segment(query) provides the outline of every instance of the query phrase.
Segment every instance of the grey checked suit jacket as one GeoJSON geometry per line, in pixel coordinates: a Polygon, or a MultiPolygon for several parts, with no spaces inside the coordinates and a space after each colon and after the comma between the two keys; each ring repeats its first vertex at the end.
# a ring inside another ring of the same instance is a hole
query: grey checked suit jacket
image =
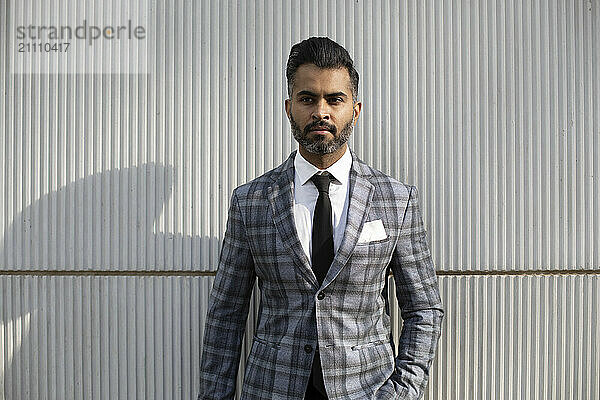
{"type": "Polygon", "coordinates": [[[233,191],[226,230],[217,273],[211,294],[205,327],[199,399],[230,399],[234,397],[241,345],[253,286],[257,277],[261,293],[258,321],[246,367],[241,399],[302,399],[306,390],[315,348],[319,349],[325,385],[330,399],[418,399],[424,390],[439,337],[443,311],[436,277],[419,208],[416,188],[399,182],[365,164],[352,152],[348,214],[345,234],[322,286],[318,284],[298,237],[293,217],[294,151],[283,164],[233,191]],[[394,357],[387,295],[386,278],[391,268],[403,321],[398,356],[394,357]],[[367,243],[357,244],[364,222],[382,219],[388,238],[367,243]]]}

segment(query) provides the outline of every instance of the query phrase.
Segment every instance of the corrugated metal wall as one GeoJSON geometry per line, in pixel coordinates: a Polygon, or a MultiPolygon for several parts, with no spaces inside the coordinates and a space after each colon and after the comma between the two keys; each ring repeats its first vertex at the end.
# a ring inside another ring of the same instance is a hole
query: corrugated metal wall
{"type": "MultiPolygon", "coordinates": [[[[447,311],[440,346],[425,399],[600,399],[600,246],[594,246],[600,238],[600,5],[596,0],[491,1],[196,1],[150,2],[148,21],[148,74],[62,74],[55,64],[32,65],[30,74],[12,74],[14,58],[6,44],[11,33],[10,13],[13,2],[0,3],[0,166],[0,396],[7,399],[193,398],[197,392],[203,321],[224,230],[229,196],[233,188],[281,163],[295,146],[282,107],[286,96],[284,67],[291,44],[312,35],[328,35],[345,46],[353,56],[361,76],[360,97],[365,106],[350,144],[362,159],[400,180],[419,186],[424,217],[447,311]]],[[[107,9],[118,12],[119,1],[107,9]]],[[[104,4],[87,1],[97,9],[104,4]]]]}

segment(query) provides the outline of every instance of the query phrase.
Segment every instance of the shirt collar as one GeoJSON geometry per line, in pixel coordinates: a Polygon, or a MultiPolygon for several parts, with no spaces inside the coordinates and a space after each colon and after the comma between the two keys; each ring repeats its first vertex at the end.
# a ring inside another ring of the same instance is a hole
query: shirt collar
{"type": "Polygon", "coordinates": [[[352,157],[348,146],[346,146],[346,150],[342,157],[333,164],[324,170],[321,170],[306,160],[298,151],[294,160],[295,171],[299,179],[300,185],[304,185],[314,174],[320,171],[327,171],[338,181],[342,184],[346,184],[349,179],[349,175],[352,163],[352,157]]]}

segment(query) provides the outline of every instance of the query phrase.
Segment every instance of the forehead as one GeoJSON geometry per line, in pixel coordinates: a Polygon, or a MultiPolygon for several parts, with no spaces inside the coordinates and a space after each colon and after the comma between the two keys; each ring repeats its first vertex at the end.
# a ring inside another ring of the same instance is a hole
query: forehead
{"type": "Polygon", "coordinates": [[[310,91],[319,94],[342,92],[350,95],[351,91],[351,83],[349,74],[347,68],[342,68],[328,69],[320,68],[313,64],[302,64],[297,70],[294,79],[293,94],[303,90],[310,91]]]}

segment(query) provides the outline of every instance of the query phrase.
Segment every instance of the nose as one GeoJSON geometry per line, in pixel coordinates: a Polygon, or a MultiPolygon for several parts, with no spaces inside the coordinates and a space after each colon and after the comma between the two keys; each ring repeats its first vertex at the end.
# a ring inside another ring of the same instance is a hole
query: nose
{"type": "Polygon", "coordinates": [[[324,99],[320,99],[322,100],[315,102],[315,107],[312,114],[312,118],[315,120],[329,120],[330,118],[330,113],[329,106],[328,102],[324,99]]]}

